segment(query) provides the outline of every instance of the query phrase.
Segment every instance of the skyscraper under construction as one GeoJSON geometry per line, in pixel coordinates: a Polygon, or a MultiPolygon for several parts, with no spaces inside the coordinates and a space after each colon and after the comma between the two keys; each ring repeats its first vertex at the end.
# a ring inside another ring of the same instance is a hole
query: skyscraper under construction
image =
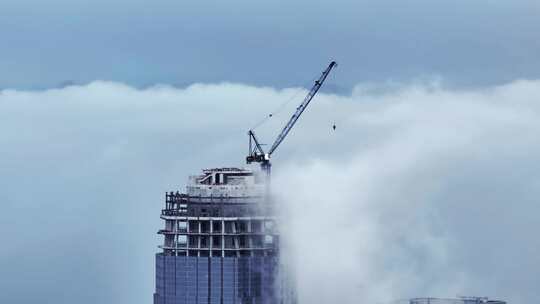
{"type": "Polygon", "coordinates": [[[160,214],[165,223],[165,228],[158,232],[164,236],[163,250],[156,255],[156,288],[154,296],[154,304],[184,303],[193,304],[265,304],[282,303],[282,279],[279,269],[279,235],[277,229],[273,205],[264,195],[264,181],[250,170],[234,168],[203,169],[203,174],[190,177],[186,193],[171,192],[166,194],[165,207],[160,214]]]}
{"type": "Polygon", "coordinates": [[[158,232],[164,236],[163,250],[156,255],[156,289],[154,295],[154,304],[289,304],[295,302],[294,290],[290,281],[290,276],[283,272],[282,261],[280,257],[280,239],[276,222],[276,209],[268,191],[271,167],[270,158],[277,148],[281,144],[318,91],[331,71],[337,64],[333,60],[315,83],[309,92],[278,136],[268,151],[264,151],[253,130],[249,130],[249,154],[246,158],[247,163],[260,163],[261,171],[254,172],[250,170],[237,168],[220,168],[203,170],[203,175],[191,176],[185,193],[171,192],[166,194],[165,208],[161,211],[161,217],[165,222],[165,228],[158,232]]]}

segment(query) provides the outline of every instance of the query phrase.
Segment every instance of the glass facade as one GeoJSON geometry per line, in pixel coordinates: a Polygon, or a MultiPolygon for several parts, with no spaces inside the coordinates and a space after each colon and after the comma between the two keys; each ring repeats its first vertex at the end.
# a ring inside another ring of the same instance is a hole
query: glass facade
{"type": "Polygon", "coordinates": [[[277,259],[271,256],[261,257],[204,257],[170,256],[159,253],[156,257],[156,292],[154,296],[154,304],[263,304],[273,304],[278,302],[276,297],[275,284],[278,271],[277,259]]]}

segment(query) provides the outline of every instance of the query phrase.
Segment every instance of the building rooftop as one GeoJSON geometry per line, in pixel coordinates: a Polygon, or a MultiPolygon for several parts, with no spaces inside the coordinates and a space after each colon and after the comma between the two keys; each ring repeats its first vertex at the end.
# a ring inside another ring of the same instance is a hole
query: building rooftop
{"type": "Polygon", "coordinates": [[[222,168],[214,168],[202,170],[202,174],[190,176],[187,188],[187,195],[197,197],[245,197],[262,196],[264,189],[264,179],[260,178],[258,174],[249,169],[228,167],[222,168]]]}
{"type": "Polygon", "coordinates": [[[486,297],[470,297],[448,298],[443,298],[428,297],[424,298],[415,298],[408,300],[408,304],[506,304],[506,301],[494,300],[489,299],[486,297]]]}

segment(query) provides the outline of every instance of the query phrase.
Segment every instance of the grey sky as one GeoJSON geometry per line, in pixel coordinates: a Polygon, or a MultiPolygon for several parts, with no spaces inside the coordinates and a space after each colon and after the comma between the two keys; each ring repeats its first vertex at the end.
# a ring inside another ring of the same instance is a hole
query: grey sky
{"type": "Polygon", "coordinates": [[[347,90],[359,82],[406,81],[413,79],[438,76],[450,85],[473,86],[503,83],[518,78],[537,78],[540,73],[540,41],[537,37],[540,27],[540,4],[534,0],[500,1],[489,0],[473,1],[325,1],[159,1],[150,3],[146,1],[23,1],[6,1],[0,2],[0,35],[2,42],[0,49],[0,88],[38,88],[59,86],[68,83],[86,83],[97,79],[118,81],[137,86],[146,86],[158,83],[181,85],[200,82],[233,82],[280,87],[303,85],[331,58],[341,63],[340,80],[325,89],[347,90]]]}

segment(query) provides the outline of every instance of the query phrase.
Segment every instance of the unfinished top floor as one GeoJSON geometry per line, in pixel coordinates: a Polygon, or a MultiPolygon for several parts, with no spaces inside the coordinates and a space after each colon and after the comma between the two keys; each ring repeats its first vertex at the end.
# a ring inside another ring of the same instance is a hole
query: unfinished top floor
{"type": "Polygon", "coordinates": [[[470,297],[448,298],[444,298],[427,297],[423,298],[414,298],[409,300],[407,304],[506,304],[506,302],[504,301],[488,299],[487,297],[470,297]]]}
{"type": "Polygon", "coordinates": [[[224,168],[204,169],[200,175],[196,175],[190,176],[187,188],[187,195],[193,197],[255,197],[264,195],[264,176],[251,170],[242,168],[224,168]]]}

